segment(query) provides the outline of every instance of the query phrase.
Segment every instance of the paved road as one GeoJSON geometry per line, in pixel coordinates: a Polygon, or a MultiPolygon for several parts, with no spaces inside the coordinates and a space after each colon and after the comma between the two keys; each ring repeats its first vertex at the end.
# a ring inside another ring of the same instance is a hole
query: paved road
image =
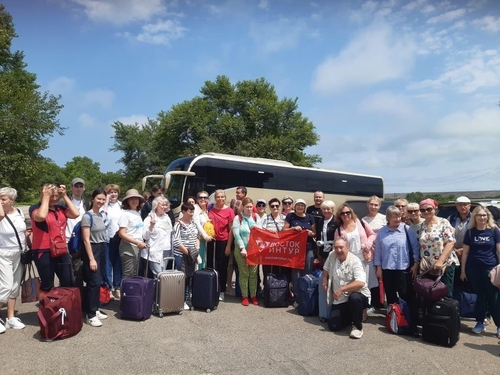
{"type": "Polygon", "coordinates": [[[35,303],[18,304],[19,316],[28,327],[21,331],[9,330],[0,336],[2,374],[268,374],[431,374],[500,374],[500,346],[491,326],[486,334],[479,336],[468,333],[473,324],[470,320],[463,322],[460,342],[452,349],[434,346],[415,339],[386,333],[382,315],[369,317],[364,328],[365,334],[361,340],[348,339],[349,329],[334,334],[315,317],[300,317],[294,309],[267,309],[260,306],[243,307],[235,297],[229,297],[215,312],[188,311],[181,315],[169,315],[162,318],[154,317],[144,322],[121,321],[117,318],[118,302],[112,302],[102,311],[109,312],[109,317],[99,329],[85,325],[77,336],[63,341],[45,342],[39,340],[35,303]]]}

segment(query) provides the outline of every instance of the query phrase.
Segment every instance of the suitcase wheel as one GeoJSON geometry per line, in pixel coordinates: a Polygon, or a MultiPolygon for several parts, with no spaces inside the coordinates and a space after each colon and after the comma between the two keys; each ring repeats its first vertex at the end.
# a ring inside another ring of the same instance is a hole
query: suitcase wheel
{"type": "Polygon", "coordinates": [[[164,317],[163,311],[162,313],[160,310],[159,315],[159,317],[162,318],[164,317]]]}
{"type": "Polygon", "coordinates": [[[207,309],[206,312],[209,313],[213,310],[210,309],[207,309]]]}
{"type": "Polygon", "coordinates": [[[178,314],[181,315],[183,314],[183,310],[180,310],[178,314]]]}

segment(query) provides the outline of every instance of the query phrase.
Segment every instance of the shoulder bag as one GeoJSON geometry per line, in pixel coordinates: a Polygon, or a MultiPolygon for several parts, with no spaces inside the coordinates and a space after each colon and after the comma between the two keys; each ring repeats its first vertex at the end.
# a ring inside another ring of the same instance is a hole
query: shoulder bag
{"type": "Polygon", "coordinates": [[[54,212],[57,221],[59,233],[55,236],[52,236],[50,232],[51,232],[49,227],[50,250],[50,257],[55,258],[60,257],[69,254],[67,244],[61,228],[61,223],[58,217],[57,212],[54,212]]]}

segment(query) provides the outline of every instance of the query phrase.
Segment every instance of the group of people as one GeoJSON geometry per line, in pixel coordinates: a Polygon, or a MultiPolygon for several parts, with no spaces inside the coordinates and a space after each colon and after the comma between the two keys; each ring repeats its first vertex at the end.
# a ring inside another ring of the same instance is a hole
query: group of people
{"type": "MultiPolygon", "coordinates": [[[[418,274],[428,274],[431,278],[441,274],[451,297],[456,279],[468,279],[477,296],[475,333],[483,332],[487,311],[492,316],[500,339],[500,305],[499,290],[490,284],[488,272],[499,263],[500,233],[489,210],[481,206],[470,212],[470,200],[464,196],[457,199],[457,214],[447,219],[436,217],[437,202],[427,198],[417,204],[399,198],[384,214],[379,213],[381,199],[373,195],[367,202],[368,215],[360,219],[347,202],[338,207],[320,191],[314,192],[314,204],[307,208],[305,200],[290,197],[251,200],[244,186],[236,188],[236,197],[228,205],[225,190],[215,190],[212,205],[205,190],[182,203],[179,218],[174,218],[169,202],[158,186],[153,187],[152,195],[146,199],[134,189],[128,190],[120,202],[120,186],[113,184],[93,191],[90,200],[84,200],[85,183],[80,177],[71,181],[71,195],[64,185],[47,184],[43,186],[39,203],[29,208],[31,230],[27,229],[22,212],[13,207],[17,192],[11,188],[0,188],[0,304],[7,304],[7,319],[0,327],[0,333],[7,328],[23,329],[24,325],[14,314],[22,276],[19,253],[28,246],[32,249],[36,266],[41,280],[39,299],[54,286],[54,276],[58,277],[61,286],[77,286],[82,288],[83,309],[89,326],[99,327],[108,316],[99,309],[99,291],[102,285],[107,287],[112,298],[119,299],[121,279],[138,274],[154,278],[163,269],[171,267],[186,273],[185,309],[189,309],[191,276],[197,268],[211,267],[218,271],[220,290],[219,300],[223,301],[226,294],[238,294],[244,306],[259,304],[258,295],[261,285],[258,266],[247,265],[246,258],[251,229],[256,226],[272,232],[291,231],[307,231],[305,266],[303,270],[278,267],[273,272],[285,274],[290,281],[290,294],[293,299],[293,282],[303,275],[313,273],[314,268],[322,268],[323,274],[320,285],[326,292],[330,313],[329,328],[338,330],[351,325],[351,338],[361,338],[363,334],[363,319],[385,305],[379,297],[379,282],[384,281],[386,303],[395,303],[398,296],[408,302],[412,316],[412,334],[418,335],[417,327],[418,301],[413,290],[412,281],[418,274]],[[51,247],[61,238],[67,242],[77,222],[81,222],[83,243],[80,254],[51,257],[51,247]],[[236,291],[232,287],[233,271],[237,274],[236,291]]],[[[264,277],[271,272],[271,266],[262,265],[264,277]]]]}

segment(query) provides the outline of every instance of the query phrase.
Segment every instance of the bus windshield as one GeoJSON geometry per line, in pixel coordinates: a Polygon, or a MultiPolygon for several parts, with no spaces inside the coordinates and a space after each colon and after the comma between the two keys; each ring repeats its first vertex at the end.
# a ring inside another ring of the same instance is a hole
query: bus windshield
{"type": "Polygon", "coordinates": [[[169,184],[164,194],[167,199],[169,200],[171,208],[176,208],[180,206],[182,202],[183,196],[183,188],[186,176],[184,175],[171,175],[169,184]]]}

